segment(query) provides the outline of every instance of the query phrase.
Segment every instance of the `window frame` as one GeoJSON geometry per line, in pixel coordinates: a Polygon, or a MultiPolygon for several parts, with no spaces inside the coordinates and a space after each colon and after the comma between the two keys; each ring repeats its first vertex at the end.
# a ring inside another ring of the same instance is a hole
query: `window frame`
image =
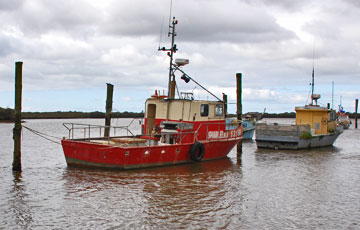
{"type": "Polygon", "coordinates": [[[200,109],[200,116],[203,117],[208,117],[209,115],[209,104],[201,104],[200,109]]]}
{"type": "Polygon", "coordinates": [[[216,104],[215,107],[215,116],[219,116],[217,117],[222,116],[223,116],[224,112],[224,108],[223,104],[216,104]],[[221,112],[222,113],[219,112],[220,110],[221,112]]]}

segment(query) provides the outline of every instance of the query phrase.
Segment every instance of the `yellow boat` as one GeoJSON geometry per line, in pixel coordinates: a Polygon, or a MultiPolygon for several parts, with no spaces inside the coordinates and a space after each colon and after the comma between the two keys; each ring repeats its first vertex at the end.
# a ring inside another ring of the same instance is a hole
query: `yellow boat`
{"type": "Polygon", "coordinates": [[[275,123],[271,124],[259,123],[256,126],[256,143],[258,148],[292,149],[299,149],[329,146],[333,145],[338,136],[343,132],[342,126],[337,126],[336,111],[331,109],[329,107],[322,107],[317,104],[317,100],[321,98],[319,94],[314,94],[314,69],[313,71],[312,85],[311,104],[300,107],[295,107],[296,115],[296,125],[282,125],[275,123]]]}

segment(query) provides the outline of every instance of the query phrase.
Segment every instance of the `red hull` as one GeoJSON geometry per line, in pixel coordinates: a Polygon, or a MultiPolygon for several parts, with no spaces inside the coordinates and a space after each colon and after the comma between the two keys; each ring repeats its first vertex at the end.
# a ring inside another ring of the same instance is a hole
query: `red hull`
{"type": "MultiPolygon", "coordinates": [[[[95,167],[119,169],[130,169],[179,164],[193,162],[190,157],[189,151],[192,143],[168,145],[159,145],[135,147],[128,147],[112,146],[76,140],[62,139],[62,144],[66,160],[68,166],[87,167],[95,167]]],[[[241,137],[229,138],[222,140],[200,142],[204,145],[205,152],[202,160],[209,160],[222,158],[226,157],[230,150],[241,140],[241,137]]]]}

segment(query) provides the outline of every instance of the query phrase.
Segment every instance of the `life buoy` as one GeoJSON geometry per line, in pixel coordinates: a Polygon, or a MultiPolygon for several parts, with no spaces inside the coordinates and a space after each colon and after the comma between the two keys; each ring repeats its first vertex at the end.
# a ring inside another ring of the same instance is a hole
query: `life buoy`
{"type": "Polygon", "coordinates": [[[203,144],[199,142],[195,142],[190,148],[189,152],[191,160],[198,162],[201,161],[204,155],[205,149],[203,144]]]}
{"type": "Polygon", "coordinates": [[[326,120],[328,119],[324,118],[322,120],[322,124],[325,125],[326,125],[328,121],[326,120]]]}

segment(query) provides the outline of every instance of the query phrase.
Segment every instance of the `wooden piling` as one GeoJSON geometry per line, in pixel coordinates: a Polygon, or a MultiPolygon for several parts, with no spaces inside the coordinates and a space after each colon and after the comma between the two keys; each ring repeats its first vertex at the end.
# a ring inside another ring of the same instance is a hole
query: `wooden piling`
{"type": "Polygon", "coordinates": [[[223,97],[224,107],[224,112],[225,118],[227,115],[227,103],[228,103],[227,99],[227,95],[223,93],[223,97]]]}
{"type": "Polygon", "coordinates": [[[237,73],[236,75],[236,79],[237,95],[237,118],[238,120],[242,120],[242,89],[242,73],[237,73]]]}
{"type": "Polygon", "coordinates": [[[105,127],[104,137],[109,137],[110,133],[111,117],[112,108],[113,98],[113,85],[109,83],[107,83],[107,95],[106,106],[105,123],[106,129],[105,127]]]}
{"type": "Polygon", "coordinates": [[[22,68],[23,62],[16,62],[15,65],[15,100],[14,121],[15,123],[13,131],[14,146],[13,161],[13,171],[21,171],[21,133],[22,129],[21,122],[21,118],[22,96],[22,68]]]}
{"type": "MultiPolygon", "coordinates": [[[[242,117],[242,73],[236,73],[236,78],[237,96],[237,119],[239,123],[241,123],[242,117]]],[[[238,154],[242,154],[242,139],[237,145],[237,152],[238,154]]]]}
{"type": "Polygon", "coordinates": [[[358,99],[355,99],[355,128],[357,129],[358,126],[357,119],[358,103],[358,99]]]}

